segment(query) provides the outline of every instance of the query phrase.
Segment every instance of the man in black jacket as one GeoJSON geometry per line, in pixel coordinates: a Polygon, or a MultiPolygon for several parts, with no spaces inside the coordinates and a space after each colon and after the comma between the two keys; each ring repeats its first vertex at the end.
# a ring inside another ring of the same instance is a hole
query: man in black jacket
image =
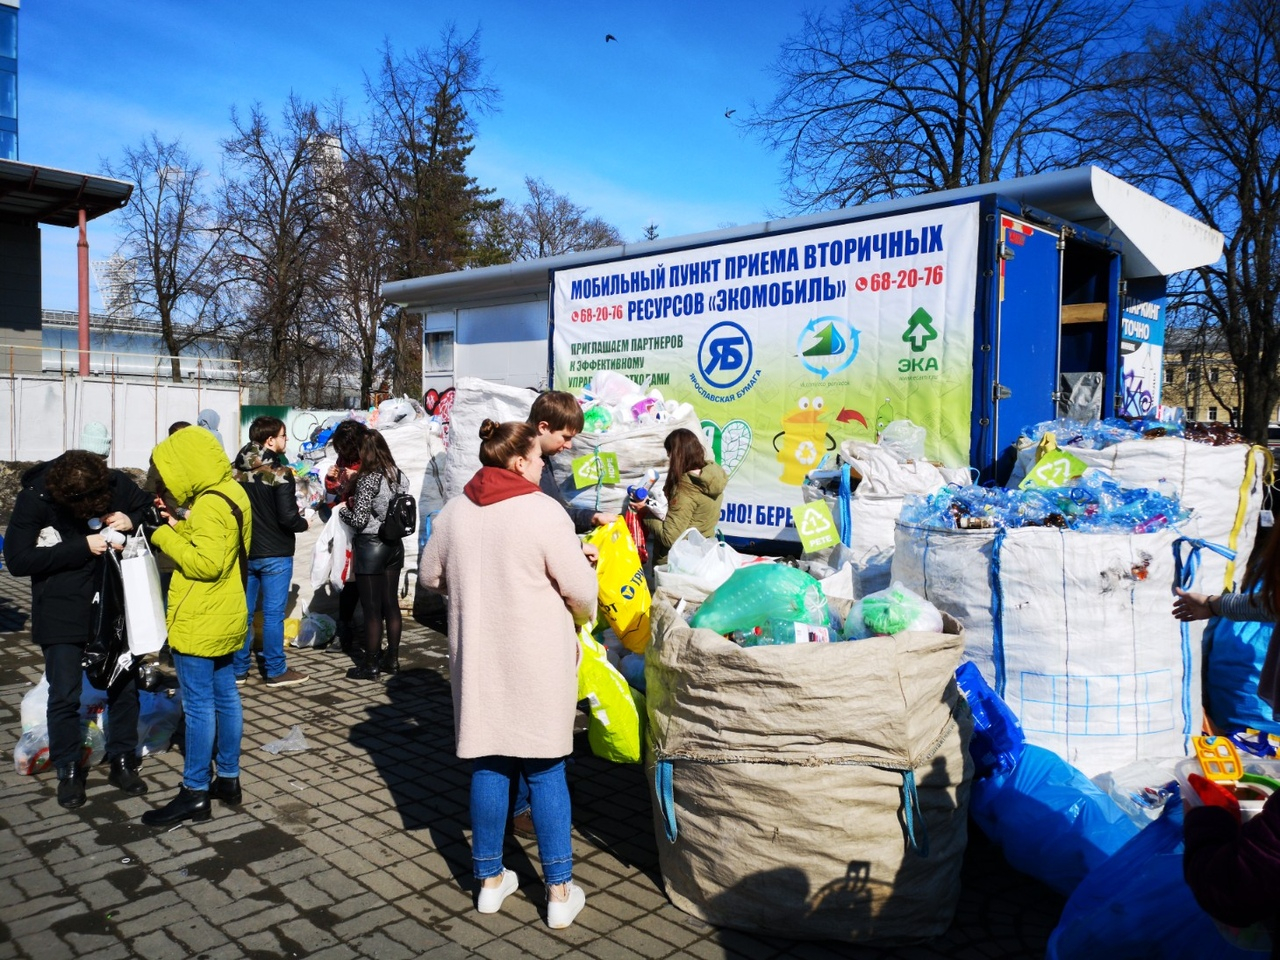
{"type": "Polygon", "coordinates": [[[246,682],[250,671],[254,616],[259,592],[262,596],[263,617],[262,640],[265,678],[268,686],[283,687],[304,683],[309,677],[287,667],[284,651],[283,622],[291,586],[296,534],[307,530],[308,522],[298,511],[294,473],[284,458],[287,436],[284,423],[276,417],[262,416],[253,420],[249,430],[250,442],[239,451],[235,461],[235,479],[245,487],[252,508],[253,536],[249,555],[247,593],[249,620],[244,646],[234,655],[233,667],[237,684],[246,682]]]}
{"type": "MultiPolygon", "coordinates": [[[[98,530],[125,532],[137,528],[151,499],[123,472],[108,469],[104,456],[75,449],[52,461],[35,466],[24,474],[4,542],[4,557],[13,575],[32,578],[32,639],[42,647],[49,690],[47,713],[51,763],[58,775],[58,803],[71,810],[84,804],[88,769],[82,767],[83,740],[79,712],[83,673],[81,660],[92,629],[94,596],[102,584],[104,555],[118,535],[98,530]]],[[[108,757],[111,763],[110,782],[132,796],[146,793],[146,785],[138,774],[137,733],[139,706],[135,678],[131,672],[109,691],[108,757]]]]}

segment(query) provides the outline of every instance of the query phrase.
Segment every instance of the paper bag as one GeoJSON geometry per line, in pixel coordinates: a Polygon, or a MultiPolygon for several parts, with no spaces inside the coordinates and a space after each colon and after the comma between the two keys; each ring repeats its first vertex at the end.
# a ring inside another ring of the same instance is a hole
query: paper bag
{"type": "Polygon", "coordinates": [[[145,537],[140,533],[127,541],[120,563],[124,595],[127,633],[130,653],[136,656],[158,652],[167,640],[164,604],[156,562],[145,537]]]}

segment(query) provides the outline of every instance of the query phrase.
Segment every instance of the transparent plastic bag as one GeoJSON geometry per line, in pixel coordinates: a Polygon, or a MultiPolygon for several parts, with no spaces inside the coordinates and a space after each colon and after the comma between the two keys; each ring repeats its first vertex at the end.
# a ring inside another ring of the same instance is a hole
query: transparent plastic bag
{"type": "Polygon", "coordinates": [[[943,623],[941,614],[933,604],[922,596],[907,588],[896,580],[890,588],[868,595],[855,603],[845,623],[845,639],[857,640],[879,635],[889,635],[905,632],[941,632],[943,623]]]}
{"type": "Polygon", "coordinates": [[[909,420],[895,420],[886,425],[882,431],[878,442],[880,447],[889,452],[901,462],[920,460],[925,459],[925,441],[927,433],[926,428],[916,425],[909,420]]]}
{"type": "Polygon", "coordinates": [[[336,634],[337,626],[333,618],[323,614],[315,613],[308,613],[302,620],[298,628],[296,637],[292,641],[293,646],[299,648],[322,648],[328,645],[336,634]]]}
{"type": "Polygon", "coordinates": [[[689,528],[677,538],[668,552],[667,563],[668,570],[692,577],[709,591],[714,590],[726,581],[740,565],[740,556],[728,544],[713,538],[707,538],[695,528],[689,528]]]}
{"type": "Polygon", "coordinates": [[[262,749],[273,754],[278,754],[286,752],[299,752],[309,749],[309,745],[299,725],[294,725],[287,736],[282,738],[262,745],[262,749]]]}
{"type": "Polygon", "coordinates": [[[760,563],[740,568],[709,596],[689,621],[694,628],[706,628],[722,634],[730,634],[737,630],[749,630],[773,618],[826,626],[829,621],[829,611],[821,585],[810,575],[794,567],[773,563],[760,563]]]}

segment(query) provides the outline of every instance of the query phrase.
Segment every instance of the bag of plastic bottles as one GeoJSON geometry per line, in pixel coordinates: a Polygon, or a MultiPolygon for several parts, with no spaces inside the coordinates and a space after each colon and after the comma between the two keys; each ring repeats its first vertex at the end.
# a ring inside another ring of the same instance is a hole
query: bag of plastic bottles
{"type": "Polygon", "coordinates": [[[36,774],[46,768],[49,762],[49,741],[47,725],[42,723],[24,731],[13,751],[15,772],[19,775],[27,776],[36,774]]]}
{"type": "Polygon", "coordinates": [[[326,646],[332,641],[337,629],[336,622],[327,615],[315,613],[309,613],[302,619],[292,645],[299,648],[313,647],[322,648],[326,646]]]}
{"type": "Polygon", "coordinates": [[[941,632],[943,620],[941,614],[935,606],[923,597],[907,588],[900,582],[895,581],[890,588],[866,596],[854,604],[845,622],[845,640],[858,640],[877,635],[890,635],[907,631],[941,632]]]}
{"type": "Polygon", "coordinates": [[[729,634],[737,630],[751,629],[773,618],[823,625],[829,624],[829,613],[821,585],[810,575],[796,568],[781,564],[753,564],[738,569],[710,595],[690,620],[691,627],[709,629],[721,634],[729,634]]]}

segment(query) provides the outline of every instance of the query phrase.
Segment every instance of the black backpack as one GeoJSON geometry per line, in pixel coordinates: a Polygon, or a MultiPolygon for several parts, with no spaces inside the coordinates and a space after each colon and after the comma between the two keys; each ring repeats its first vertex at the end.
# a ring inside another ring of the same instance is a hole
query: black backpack
{"type": "Polygon", "coordinates": [[[417,527],[418,511],[414,496],[404,492],[396,492],[391,499],[384,518],[378,530],[378,538],[389,545],[397,543],[415,532],[417,527]]]}

